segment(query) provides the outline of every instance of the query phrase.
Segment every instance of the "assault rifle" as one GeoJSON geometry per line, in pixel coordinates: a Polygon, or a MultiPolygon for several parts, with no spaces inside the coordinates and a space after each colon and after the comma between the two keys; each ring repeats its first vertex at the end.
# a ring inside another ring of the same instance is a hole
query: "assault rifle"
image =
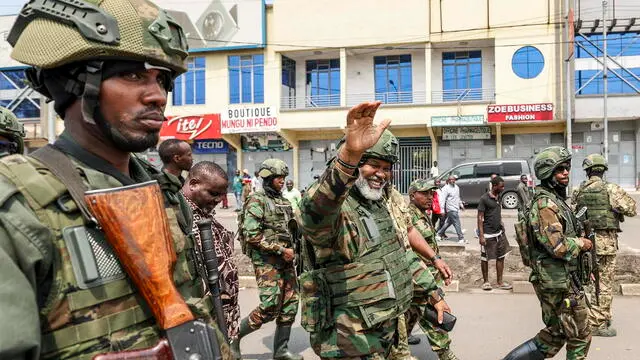
{"type": "Polygon", "coordinates": [[[85,193],[86,204],[104,232],[105,236],[133,283],[148,305],[160,329],[164,332],[165,338],[152,348],[97,355],[93,360],[153,359],[173,360],[203,359],[222,359],[220,348],[215,329],[202,321],[196,319],[175,286],[172,275],[176,260],[170,228],[161,191],[156,181],[143,183],[118,188],[90,191],[85,193]]]}
{"type": "Polygon", "coordinates": [[[586,217],[587,209],[586,205],[576,213],[576,217],[579,221],[579,226],[584,236],[592,242],[592,246],[590,250],[581,253],[578,259],[579,263],[578,264],[582,284],[587,284],[593,281],[594,283],[596,299],[596,304],[599,305],[600,287],[600,278],[599,267],[597,262],[596,243],[595,232],[591,223],[586,217]]]}

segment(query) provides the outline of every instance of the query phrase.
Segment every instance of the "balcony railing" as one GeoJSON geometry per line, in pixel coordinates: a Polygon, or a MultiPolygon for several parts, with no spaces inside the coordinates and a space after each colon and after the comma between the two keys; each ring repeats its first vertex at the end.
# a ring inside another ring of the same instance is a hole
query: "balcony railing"
{"type": "Polygon", "coordinates": [[[449,90],[433,91],[432,94],[431,102],[435,104],[442,103],[448,103],[480,101],[495,101],[495,93],[494,89],[480,88],[476,89],[459,89],[449,90]]]}
{"type": "Polygon", "coordinates": [[[323,95],[301,96],[287,96],[281,98],[281,109],[305,109],[303,108],[311,109],[315,108],[340,107],[340,94],[335,95],[323,95]]]}
{"type": "MultiPolygon", "coordinates": [[[[350,107],[363,102],[372,101],[380,101],[385,104],[415,104],[419,105],[430,104],[439,104],[469,102],[487,102],[495,100],[495,93],[494,89],[462,89],[458,90],[441,90],[431,92],[431,101],[427,102],[429,94],[424,91],[402,92],[370,93],[350,93],[346,95],[346,106],[350,107]]],[[[281,98],[281,109],[308,109],[340,107],[340,95],[315,95],[313,96],[287,96],[281,98]]]]}

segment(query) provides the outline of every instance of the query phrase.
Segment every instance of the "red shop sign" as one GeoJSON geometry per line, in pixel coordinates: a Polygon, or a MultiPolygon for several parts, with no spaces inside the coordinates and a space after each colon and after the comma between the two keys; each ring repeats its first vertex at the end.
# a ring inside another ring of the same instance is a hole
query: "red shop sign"
{"type": "Polygon", "coordinates": [[[538,104],[526,104],[504,105],[489,105],[487,111],[488,115],[486,120],[490,123],[495,122],[508,122],[531,121],[540,121],[553,120],[553,104],[549,103],[540,103],[538,104]]]}
{"type": "Polygon", "coordinates": [[[193,140],[216,139],[221,139],[220,114],[207,114],[203,115],[173,116],[167,117],[168,121],[164,123],[160,131],[161,138],[173,138],[181,140],[193,140]]]}

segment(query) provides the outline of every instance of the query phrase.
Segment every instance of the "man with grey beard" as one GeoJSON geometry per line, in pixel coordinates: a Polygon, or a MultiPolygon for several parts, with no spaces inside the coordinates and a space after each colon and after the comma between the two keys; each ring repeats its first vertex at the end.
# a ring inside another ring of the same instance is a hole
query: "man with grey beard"
{"type": "Polygon", "coordinates": [[[397,138],[386,128],[390,121],[386,119],[378,126],[371,124],[380,102],[359,104],[348,112],[345,136],[338,146],[337,154],[319,180],[309,188],[302,200],[298,214],[302,233],[313,248],[312,271],[306,271],[300,276],[302,312],[302,325],[310,334],[310,343],[316,354],[324,359],[355,358],[373,360],[410,358],[404,314],[414,297],[420,297],[435,307],[442,321],[443,311],[450,311],[432,275],[411,249],[427,255],[447,280],[452,276],[450,269],[435,253],[413,226],[402,195],[388,185],[393,164],[397,162],[399,145],[397,138]]]}

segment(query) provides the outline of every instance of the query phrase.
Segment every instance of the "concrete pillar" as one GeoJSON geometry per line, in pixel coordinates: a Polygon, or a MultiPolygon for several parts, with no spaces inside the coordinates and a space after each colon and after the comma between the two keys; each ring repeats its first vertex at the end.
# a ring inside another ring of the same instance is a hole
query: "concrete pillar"
{"type": "Polygon", "coordinates": [[[237,134],[223,134],[223,139],[233,147],[236,149],[237,156],[236,159],[236,169],[240,170],[241,171],[243,170],[242,163],[242,157],[241,135],[237,134]]]}
{"type": "Polygon", "coordinates": [[[424,82],[425,86],[425,102],[428,104],[432,103],[432,90],[433,92],[432,85],[432,63],[431,59],[432,55],[432,49],[428,46],[427,46],[424,53],[425,59],[425,78],[424,82]]]}
{"type": "Polygon", "coordinates": [[[438,159],[438,141],[434,131],[433,127],[429,126],[427,126],[427,132],[430,138],[431,138],[432,150],[432,154],[431,161],[437,161],[438,159]]]}
{"type": "Polygon", "coordinates": [[[340,105],[343,107],[347,106],[347,53],[346,48],[341,48],[340,51],[340,105]]]}
{"type": "Polygon", "coordinates": [[[502,147],[501,130],[501,126],[500,124],[496,124],[496,157],[497,159],[501,159],[502,157],[502,147]]]}
{"type": "Polygon", "coordinates": [[[294,131],[281,129],[279,132],[282,137],[293,147],[293,164],[289,164],[293,170],[292,176],[295,186],[299,186],[299,165],[300,161],[299,156],[299,141],[297,135],[294,131]]]}

